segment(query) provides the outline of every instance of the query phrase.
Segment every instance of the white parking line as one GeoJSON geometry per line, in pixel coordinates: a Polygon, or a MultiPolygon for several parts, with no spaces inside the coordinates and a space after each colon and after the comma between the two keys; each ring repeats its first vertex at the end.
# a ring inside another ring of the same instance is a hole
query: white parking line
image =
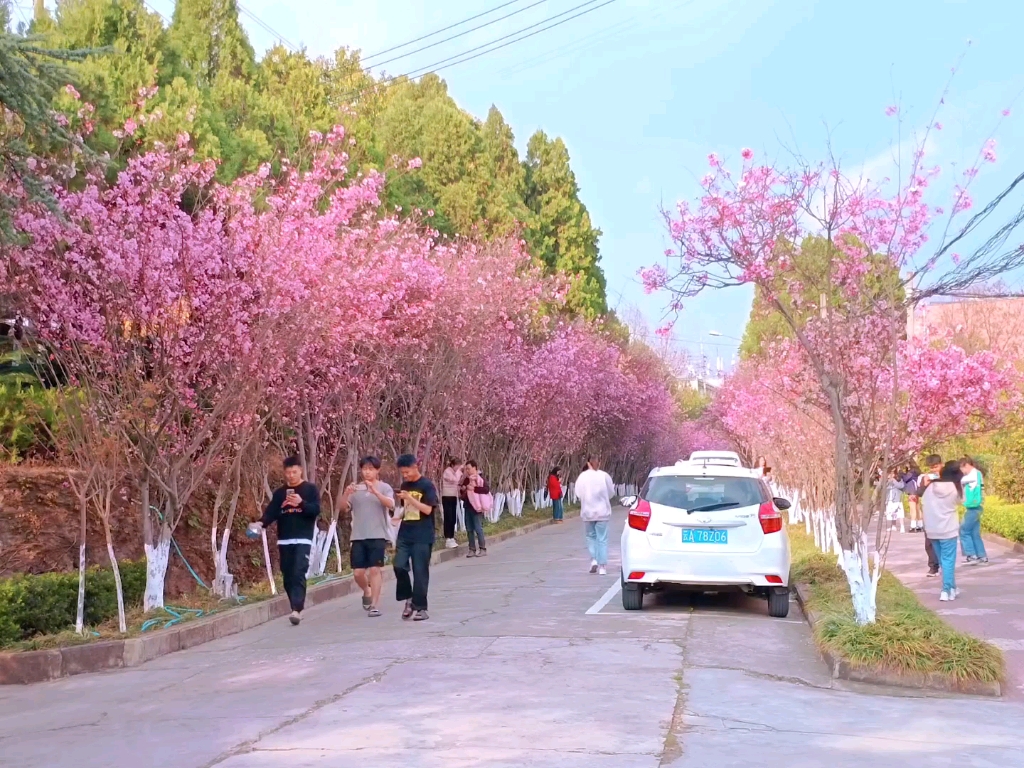
{"type": "Polygon", "coordinates": [[[591,615],[599,613],[619,592],[621,589],[621,585],[617,580],[597,602],[586,611],[586,615],[591,615]]]}

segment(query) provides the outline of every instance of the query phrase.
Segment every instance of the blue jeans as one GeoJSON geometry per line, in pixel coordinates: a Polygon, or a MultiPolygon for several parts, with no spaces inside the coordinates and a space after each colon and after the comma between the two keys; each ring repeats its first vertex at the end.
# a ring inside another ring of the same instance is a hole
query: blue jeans
{"type": "Polygon", "coordinates": [[[960,529],[960,541],[964,556],[969,557],[986,558],[987,554],[981,533],[980,518],[983,510],[980,506],[975,508],[965,508],[965,514],[960,529]]]}
{"type": "Polygon", "coordinates": [[[943,591],[948,592],[956,588],[955,575],[955,569],[957,553],[957,538],[949,538],[947,539],[934,539],[932,542],[939,560],[942,573],[942,587],[943,591]]]}
{"type": "Polygon", "coordinates": [[[469,547],[471,551],[477,551],[477,539],[479,543],[480,550],[486,549],[486,542],[483,527],[483,515],[474,510],[470,503],[464,500],[464,514],[469,547]]]}
{"type": "Polygon", "coordinates": [[[563,503],[562,499],[553,499],[552,502],[552,515],[554,520],[563,520],[563,503]]]}
{"type": "Polygon", "coordinates": [[[586,521],[585,526],[588,549],[592,558],[601,566],[605,566],[607,562],[608,540],[608,534],[609,520],[601,520],[599,521],[586,521]]]}

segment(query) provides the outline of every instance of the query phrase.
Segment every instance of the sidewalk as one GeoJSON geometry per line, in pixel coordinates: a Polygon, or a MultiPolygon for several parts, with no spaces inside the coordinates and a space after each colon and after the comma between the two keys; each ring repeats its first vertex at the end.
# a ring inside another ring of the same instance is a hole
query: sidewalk
{"type": "Polygon", "coordinates": [[[956,583],[962,594],[954,602],[942,603],[938,600],[941,584],[940,577],[926,578],[927,564],[923,534],[893,532],[885,566],[906,585],[917,593],[923,604],[934,610],[948,623],[958,629],[988,641],[1003,650],[1007,666],[1007,679],[1003,694],[1009,698],[1024,700],[1024,555],[1012,552],[1009,548],[986,540],[986,548],[991,563],[986,566],[969,566],[962,564],[963,557],[958,548],[956,583]]]}

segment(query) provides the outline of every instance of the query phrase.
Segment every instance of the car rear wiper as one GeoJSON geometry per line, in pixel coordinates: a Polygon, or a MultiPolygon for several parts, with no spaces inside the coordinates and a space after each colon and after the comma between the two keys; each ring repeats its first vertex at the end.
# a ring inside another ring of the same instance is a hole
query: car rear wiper
{"type": "Polygon", "coordinates": [[[687,514],[691,514],[697,512],[711,511],[740,506],[739,502],[730,501],[732,502],[722,502],[708,505],[687,510],[687,514]]]}

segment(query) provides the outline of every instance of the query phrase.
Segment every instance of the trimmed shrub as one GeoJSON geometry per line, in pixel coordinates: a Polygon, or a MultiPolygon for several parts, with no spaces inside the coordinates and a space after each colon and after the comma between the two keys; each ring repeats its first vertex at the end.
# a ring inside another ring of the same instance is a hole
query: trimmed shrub
{"type": "MultiPolygon", "coordinates": [[[[24,574],[0,581],[0,646],[9,645],[42,634],[52,634],[74,627],[77,607],[78,589],[78,572],[63,572],[34,575],[24,574]]],[[[108,568],[92,567],[86,572],[85,621],[87,625],[95,625],[117,615],[117,603],[113,571],[108,568]]],[[[127,561],[119,564],[126,608],[141,603],[145,588],[146,566],[144,561],[136,562],[127,561]]]]}

